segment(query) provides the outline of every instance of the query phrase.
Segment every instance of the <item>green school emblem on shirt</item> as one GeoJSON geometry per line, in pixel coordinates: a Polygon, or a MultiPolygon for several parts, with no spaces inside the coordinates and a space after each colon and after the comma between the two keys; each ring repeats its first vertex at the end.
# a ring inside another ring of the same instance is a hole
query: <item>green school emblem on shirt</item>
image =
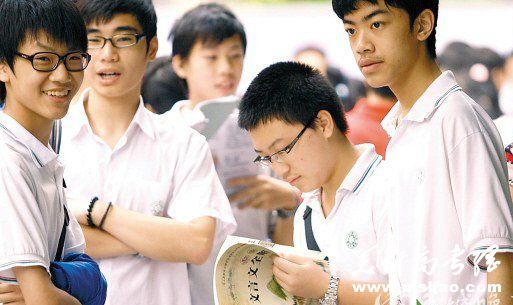
{"type": "Polygon", "coordinates": [[[351,231],[347,234],[346,239],[346,244],[349,249],[353,249],[357,247],[358,243],[358,237],[356,232],[355,231],[351,231]]]}

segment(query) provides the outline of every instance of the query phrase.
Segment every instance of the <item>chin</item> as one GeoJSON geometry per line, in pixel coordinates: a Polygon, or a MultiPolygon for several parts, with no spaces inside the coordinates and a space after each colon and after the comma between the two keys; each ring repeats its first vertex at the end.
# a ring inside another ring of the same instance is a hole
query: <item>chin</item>
{"type": "Polygon", "coordinates": [[[383,77],[379,75],[375,74],[377,75],[370,75],[365,77],[365,79],[369,86],[373,87],[374,88],[379,88],[387,86],[389,82],[383,77]]]}

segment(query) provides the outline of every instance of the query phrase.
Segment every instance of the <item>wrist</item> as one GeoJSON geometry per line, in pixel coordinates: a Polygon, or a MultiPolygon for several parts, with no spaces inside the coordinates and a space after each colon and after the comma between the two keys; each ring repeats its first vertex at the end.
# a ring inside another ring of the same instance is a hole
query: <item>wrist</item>
{"type": "Polygon", "coordinates": [[[323,297],[319,299],[319,304],[322,305],[337,305],[338,303],[338,295],[339,283],[339,279],[337,276],[331,275],[329,278],[329,283],[325,293],[323,297]]]}
{"type": "Polygon", "coordinates": [[[98,200],[95,204],[93,209],[91,213],[91,217],[93,221],[93,222],[96,226],[100,226],[99,225],[103,216],[104,215],[108,205],[104,202],[100,200],[98,200]]]}

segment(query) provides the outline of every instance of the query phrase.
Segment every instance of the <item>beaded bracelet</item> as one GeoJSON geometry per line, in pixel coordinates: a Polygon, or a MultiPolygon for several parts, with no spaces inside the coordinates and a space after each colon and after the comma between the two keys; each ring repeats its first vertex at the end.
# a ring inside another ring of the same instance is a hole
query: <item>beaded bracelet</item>
{"type": "Polygon", "coordinates": [[[99,199],[98,197],[95,197],[91,199],[89,206],[87,210],[86,219],[87,217],[87,222],[90,227],[94,228],[97,226],[93,223],[91,214],[94,206],[95,204],[99,199]]]}

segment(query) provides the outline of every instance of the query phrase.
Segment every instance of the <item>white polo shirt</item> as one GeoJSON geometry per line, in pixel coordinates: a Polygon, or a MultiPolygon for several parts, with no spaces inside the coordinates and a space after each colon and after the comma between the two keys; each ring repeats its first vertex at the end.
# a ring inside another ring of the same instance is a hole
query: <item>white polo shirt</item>
{"type": "MultiPolygon", "coordinates": [[[[105,202],[111,202],[124,208],[144,214],[167,217],[183,221],[190,221],[200,217],[209,216],[217,219],[216,238],[224,237],[234,232],[235,224],[228,201],[215,171],[208,145],[203,136],[188,127],[169,125],[163,126],[159,117],[146,109],[141,99],[138,109],[128,129],[113,150],[91,131],[84,108],[83,101],[88,94],[87,90],[77,104],[73,106],[63,123],[62,145],[61,154],[67,166],[65,175],[71,197],[90,198],[97,196],[105,202]]],[[[190,305],[189,283],[186,264],[157,261],[142,256],[129,255],[100,260],[99,265],[109,284],[106,305],[144,304],[159,305],[190,305]]]]}
{"type": "Polygon", "coordinates": [[[379,174],[377,169],[382,157],[376,153],[373,144],[356,145],[360,155],[358,159],[341,184],[336,193],[335,204],[329,215],[325,218],[321,205],[321,189],[303,194],[303,202],[296,212],[294,222],[294,246],[307,250],[304,215],[307,207],[312,209],[311,215],[312,229],[315,238],[320,250],[329,257],[331,271],[343,279],[357,281],[386,283],[388,280],[383,259],[386,252],[386,238],[389,228],[387,220],[387,206],[379,191],[381,184],[378,178],[379,174]]]}
{"type": "MultiPolygon", "coordinates": [[[[63,168],[56,155],[50,148],[45,146],[13,118],[0,110],[0,230],[1,234],[0,243],[0,282],[15,284],[16,280],[11,268],[27,266],[42,266],[49,272],[50,264],[55,258],[64,221],[64,210],[65,200],[63,184],[63,168]]],[[[83,252],[85,245],[85,240],[79,225],[73,215],[69,214],[70,220],[66,233],[66,238],[63,250],[63,256],[72,252],[83,252]]]]}
{"type": "MultiPolygon", "coordinates": [[[[217,161],[216,168],[221,181],[225,181],[229,177],[234,177],[234,175],[226,165],[228,158],[238,158],[238,162],[246,163],[251,167],[253,163],[254,151],[250,137],[246,132],[238,127],[238,110],[235,110],[219,128],[219,130],[208,141],[210,149],[215,156],[217,161]],[[228,139],[222,136],[224,134],[236,135],[236,139],[228,139]]],[[[215,240],[212,253],[207,262],[200,266],[189,265],[189,270],[191,285],[192,305],[209,305],[213,304],[214,297],[213,292],[213,273],[215,260],[225,238],[215,240]]],[[[232,211],[237,223],[237,228],[233,235],[261,240],[268,239],[268,222],[269,213],[266,211],[252,208],[248,208],[241,210],[236,205],[232,205],[232,211]]],[[[183,100],[174,104],[171,110],[161,115],[162,119],[169,124],[183,124],[201,132],[206,122],[206,118],[197,105],[193,110],[185,106],[189,100],[183,100]]],[[[219,100],[230,102],[236,97],[230,96],[219,100]]]]}
{"type": "MultiPolygon", "coordinates": [[[[396,123],[401,110],[401,104],[397,103],[381,124],[392,137],[387,149],[386,169],[391,201],[390,216],[394,254],[397,265],[394,274],[390,279],[403,289],[400,295],[402,304],[414,304],[417,298],[424,305],[454,304],[465,301],[475,304],[485,297],[485,293],[476,292],[486,281],[486,273],[480,272],[475,277],[473,268],[466,258],[473,252],[496,245],[503,251],[511,252],[513,248],[513,236],[512,205],[509,192],[502,142],[495,126],[485,111],[460,89],[451,72],[445,72],[432,83],[397,127],[396,123]]],[[[395,290],[391,293],[396,297],[399,291],[395,290]]]]}

